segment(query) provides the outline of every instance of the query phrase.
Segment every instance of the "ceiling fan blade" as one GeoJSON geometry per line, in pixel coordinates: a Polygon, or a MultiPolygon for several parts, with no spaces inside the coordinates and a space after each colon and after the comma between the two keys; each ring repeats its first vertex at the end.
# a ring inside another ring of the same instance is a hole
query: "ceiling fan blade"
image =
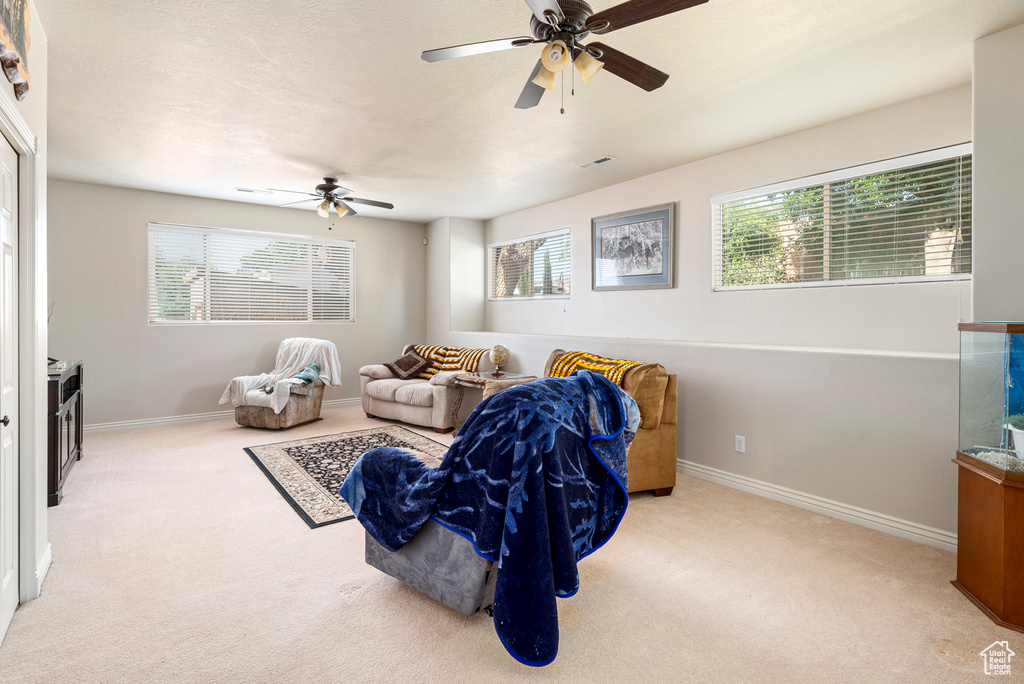
{"type": "Polygon", "coordinates": [[[298,191],[279,189],[267,188],[268,191],[275,192],[282,192],[296,194],[301,194],[308,195],[312,197],[319,197],[319,195],[302,191],[298,191]]]}
{"type": "Polygon", "coordinates": [[[343,200],[335,200],[335,206],[339,205],[348,211],[344,216],[354,216],[359,214],[352,207],[343,200]]]}
{"type": "Polygon", "coordinates": [[[664,85],[668,79],[669,75],[638,60],[601,43],[591,43],[586,47],[599,49],[604,54],[598,59],[605,64],[603,69],[649,92],[657,89],[664,85]]]}
{"type": "Polygon", "coordinates": [[[515,106],[518,109],[527,109],[535,107],[538,105],[545,91],[543,87],[539,86],[533,82],[543,67],[543,62],[539,59],[537,64],[531,74],[515,106]]]}
{"type": "Polygon", "coordinates": [[[633,0],[592,15],[586,22],[587,29],[596,34],[603,34],[663,16],[708,2],[708,0],[633,0]]]}
{"type": "Polygon", "coordinates": [[[281,208],[295,206],[295,205],[304,204],[309,202],[318,201],[322,199],[322,198],[318,196],[312,199],[306,199],[293,202],[282,205],[280,205],[281,208]]]}
{"type": "Polygon", "coordinates": [[[530,46],[537,42],[533,38],[527,37],[513,38],[489,41],[424,51],[421,56],[424,61],[434,62],[506,50],[530,46]]]}
{"type": "Polygon", "coordinates": [[[557,19],[562,19],[564,15],[557,0],[525,0],[538,20],[546,24],[552,23],[548,19],[546,15],[552,12],[557,19]]]}
{"type": "Polygon", "coordinates": [[[353,197],[344,197],[342,201],[346,202],[357,203],[380,208],[389,209],[394,209],[394,204],[383,202],[359,198],[353,197]]]}

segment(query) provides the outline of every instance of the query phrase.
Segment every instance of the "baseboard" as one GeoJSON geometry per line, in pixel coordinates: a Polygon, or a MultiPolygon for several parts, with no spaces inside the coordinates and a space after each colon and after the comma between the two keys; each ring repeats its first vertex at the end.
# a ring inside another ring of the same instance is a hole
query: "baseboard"
{"type": "Polygon", "coordinates": [[[361,398],[352,398],[346,399],[325,401],[321,404],[325,408],[336,408],[352,406],[361,406],[362,402],[361,398]]]}
{"type": "MultiPolygon", "coordinates": [[[[124,431],[177,425],[230,419],[234,419],[234,411],[230,410],[168,417],[125,421],[86,425],[84,429],[84,434],[124,431]]],[[[323,401],[322,408],[337,408],[349,406],[356,406],[361,404],[360,398],[323,401]]]]}
{"type": "Polygon", "coordinates": [[[957,534],[933,528],[872,511],[724,471],[701,464],[679,459],[677,468],[684,474],[739,490],[874,530],[950,552],[957,553],[957,534]]]}
{"type": "Polygon", "coordinates": [[[37,594],[40,593],[43,582],[51,564],[52,556],[52,546],[48,543],[42,557],[38,562],[35,575],[38,589],[37,594]]]}

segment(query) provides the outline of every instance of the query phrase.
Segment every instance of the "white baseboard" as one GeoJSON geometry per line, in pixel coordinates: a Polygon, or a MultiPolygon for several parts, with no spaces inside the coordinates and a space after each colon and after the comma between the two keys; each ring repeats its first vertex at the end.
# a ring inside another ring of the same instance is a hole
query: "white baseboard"
{"type": "Polygon", "coordinates": [[[325,408],[336,408],[352,406],[360,406],[362,402],[361,398],[351,398],[349,399],[342,399],[338,400],[324,401],[322,405],[325,408]]]}
{"type": "MultiPolygon", "coordinates": [[[[122,421],[98,424],[86,425],[84,429],[84,434],[125,431],[211,421],[234,419],[234,410],[157,418],[122,421]]],[[[361,404],[361,398],[331,400],[322,402],[322,408],[336,408],[348,406],[357,406],[361,404]]]]}
{"type": "Polygon", "coordinates": [[[42,557],[37,565],[36,571],[37,595],[41,590],[42,585],[51,563],[52,557],[52,546],[48,543],[42,557]]]}
{"type": "Polygon", "coordinates": [[[872,511],[724,471],[701,464],[679,459],[677,468],[684,474],[739,490],[847,522],[950,552],[957,553],[957,534],[937,529],[872,511]]]}

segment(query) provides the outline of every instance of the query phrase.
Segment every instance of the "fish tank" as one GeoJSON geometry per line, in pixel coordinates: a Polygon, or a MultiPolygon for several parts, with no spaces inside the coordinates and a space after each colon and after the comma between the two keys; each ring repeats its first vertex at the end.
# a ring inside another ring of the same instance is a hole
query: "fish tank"
{"type": "Polygon", "coordinates": [[[959,452],[1006,471],[1024,474],[1024,323],[960,323],[959,452]]]}

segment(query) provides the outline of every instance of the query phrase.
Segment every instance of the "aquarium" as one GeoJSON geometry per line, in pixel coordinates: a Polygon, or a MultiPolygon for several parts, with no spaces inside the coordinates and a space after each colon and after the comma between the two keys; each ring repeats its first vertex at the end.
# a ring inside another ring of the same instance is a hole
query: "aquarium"
{"type": "Polygon", "coordinates": [[[959,448],[960,452],[1006,471],[1024,473],[1024,323],[965,323],[960,325],[959,448]]]}

